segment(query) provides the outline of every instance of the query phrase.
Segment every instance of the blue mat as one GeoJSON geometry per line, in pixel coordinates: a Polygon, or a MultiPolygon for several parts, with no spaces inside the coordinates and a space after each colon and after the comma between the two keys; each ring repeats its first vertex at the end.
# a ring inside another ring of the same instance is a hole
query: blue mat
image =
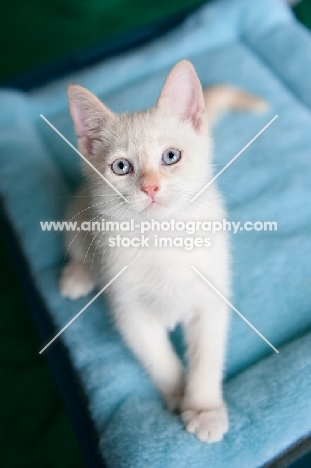
{"type": "Polygon", "coordinates": [[[232,221],[278,221],[278,232],[244,232],[231,236],[233,256],[233,303],[281,352],[277,355],[236,314],[232,313],[226,368],[225,396],[229,407],[230,429],[221,444],[206,445],[184,430],[179,417],[168,412],[143,369],[127,349],[111,324],[105,303],[98,298],[61,336],[87,395],[89,408],[99,436],[101,451],[109,467],[176,468],[258,467],[274,458],[311,432],[311,405],[310,401],[311,369],[311,156],[311,35],[297,24],[286,7],[278,0],[219,0],[207,4],[177,29],[153,43],[27,94],[6,90],[0,91],[0,189],[8,216],[19,238],[35,283],[58,327],[63,327],[93,296],[72,302],[59,296],[58,280],[64,253],[61,235],[41,231],[39,221],[61,219],[69,196],[81,180],[80,157],[39,118],[41,112],[74,144],[75,140],[66,100],[66,84],[76,82],[92,90],[116,111],[141,109],[154,104],[169,68],[179,59],[190,58],[205,87],[213,83],[229,83],[264,97],[270,103],[270,110],[264,114],[226,115],[215,129],[215,170],[220,169],[277,113],[280,117],[217,180],[224,195],[232,221]]]}

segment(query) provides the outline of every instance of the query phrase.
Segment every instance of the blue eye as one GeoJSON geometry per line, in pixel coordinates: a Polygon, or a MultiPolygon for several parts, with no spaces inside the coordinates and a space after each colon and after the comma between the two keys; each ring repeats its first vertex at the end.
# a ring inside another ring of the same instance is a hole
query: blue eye
{"type": "Polygon", "coordinates": [[[179,149],[170,148],[165,151],[162,156],[162,162],[166,165],[171,165],[176,163],[180,160],[181,156],[181,151],[177,150],[179,149]]]}
{"type": "Polygon", "coordinates": [[[133,170],[133,168],[131,164],[127,159],[124,158],[120,158],[116,160],[111,164],[111,168],[114,173],[118,175],[125,175],[129,173],[133,170]]]}

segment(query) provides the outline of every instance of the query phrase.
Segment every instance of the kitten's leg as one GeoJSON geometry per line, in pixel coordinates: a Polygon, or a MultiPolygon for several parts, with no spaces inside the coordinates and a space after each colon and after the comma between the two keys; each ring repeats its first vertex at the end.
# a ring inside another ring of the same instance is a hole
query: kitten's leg
{"type": "Polygon", "coordinates": [[[228,429],[228,421],[226,408],[222,396],[222,372],[226,338],[228,315],[227,306],[215,298],[210,304],[210,310],[203,311],[189,322],[186,326],[186,336],[188,344],[188,373],[184,400],[182,406],[183,410],[182,418],[188,431],[196,434],[199,439],[208,442],[215,442],[221,440],[224,434],[228,429]]]}
{"type": "Polygon", "coordinates": [[[72,299],[76,299],[84,296],[91,292],[95,288],[94,282],[90,274],[90,266],[76,260],[71,260],[63,269],[61,274],[60,283],[60,288],[61,294],[65,297],[72,299]]]}
{"type": "Polygon", "coordinates": [[[129,347],[144,366],[162,395],[168,408],[173,411],[180,409],[184,386],[184,374],[182,365],[173,348],[169,339],[166,329],[153,317],[145,310],[138,307],[127,308],[128,313],[116,316],[118,327],[125,341],[129,347]]]}

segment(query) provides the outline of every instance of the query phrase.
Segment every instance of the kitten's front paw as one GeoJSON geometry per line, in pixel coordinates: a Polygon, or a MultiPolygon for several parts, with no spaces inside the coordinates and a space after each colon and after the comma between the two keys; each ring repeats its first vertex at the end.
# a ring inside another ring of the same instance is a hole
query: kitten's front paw
{"type": "Polygon", "coordinates": [[[229,426],[226,408],[224,406],[219,408],[203,411],[187,410],[182,413],[182,419],[188,432],[195,434],[202,441],[209,443],[217,442],[222,440],[223,436],[227,431],[229,426]]]}
{"type": "Polygon", "coordinates": [[[60,291],[63,296],[72,299],[76,299],[82,297],[86,295],[94,289],[94,283],[92,279],[88,270],[82,264],[72,262],[65,266],[62,272],[60,280],[60,291]]]}

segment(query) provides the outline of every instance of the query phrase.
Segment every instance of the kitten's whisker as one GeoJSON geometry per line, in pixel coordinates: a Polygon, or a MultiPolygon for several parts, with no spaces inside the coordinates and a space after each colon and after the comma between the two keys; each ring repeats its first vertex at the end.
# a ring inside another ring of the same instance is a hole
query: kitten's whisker
{"type": "MultiPolygon", "coordinates": [[[[109,203],[111,201],[115,201],[115,199],[112,199],[110,200],[98,203],[91,205],[86,208],[85,208],[76,214],[71,218],[68,221],[68,222],[73,220],[75,217],[84,212],[96,206],[101,205],[107,203],[109,203]]],[[[120,198],[119,196],[118,198],[120,198]]]]}
{"type": "Polygon", "coordinates": [[[98,233],[94,236],[93,237],[88,248],[84,257],[83,264],[82,262],[81,268],[80,270],[82,271],[84,264],[88,255],[90,249],[97,236],[99,235],[100,231],[98,231],[98,233]]]}
{"type": "Polygon", "coordinates": [[[65,261],[70,248],[72,244],[76,238],[82,231],[78,231],[78,232],[73,238],[69,244],[67,249],[63,258],[62,265],[60,266],[63,266],[65,261]]]}
{"type": "MultiPolygon", "coordinates": [[[[60,199],[69,198],[86,198],[103,197],[114,196],[114,194],[112,192],[108,194],[97,194],[99,195],[92,194],[92,196],[88,195],[70,195],[59,197],[60,199]]],[[[116,198],[123,198],[116,194],[115,193],[116,198]]]]}
{"type": "MultiPolygon", "coordinates": [[[[69,245],[64,256],[62,263],[62,265],[64,264],[66,257],[73,242],[80,233],[84,231],[83,230],[79,230],[77,234],[74,236],[69,245]]],[[[96,215],[95,217],[90,220],[91,223],[95,218],[99,216],[100,215],[96,215]]],[[[84,241],[84,240],[88,233],[86,233],[82,242],[82,246],[84,241]]],[[[81,249],[80,250],[81,252],[81,249]]]]}
{"type": "MultiPolygon", "coordinates": [[[[86,231],[86,233],[83,238],[80,248],[79,253],[79,257],[81,253],[82,254],[84,244],[85,240],[89,235],[89,231],[86,231]]],[[[98,214],[95,217],[90,220],[91,223],[92,221],[102,215],[98,214]]]]}
{"type": "MultiPolygon", "coordinates": [[[[103,231],[103,233],[98,242],[97,243],[96,247],[93,254],[91,264],[90,271],[92,270],[94,258],[99,244],[104,235],[106,231],[103,231]]],[[[127,206],[122,206],[118,212],[111,218],[109,219],[111,220],[116,218],[121,211],[125,209],[126,211],[127,206]]]]}
{"type": "Polygon", "coordinates": [[[123,201],[123,202],[120,203],[112,207],[111,207],[107,210],[103,212],[100,213],[105,215],[109,213],[125,203],[127,203],[123,201]]]}
{"type": "MultiPolygon", "coordinates": [[[[104,251],[102,253],[101,264],[102,272],[104,269],[104,264],[103,266],[104,257],[106,250],[106,248],[108,244],[109,238],[105,243],[103,247],[104,247],[104,251]]],[[[128,204],[126,207],[125,205],[125,211],[122,216],[121,221],[122,221],[129,210],[130,208],[128,204]]]]}
{"type": "MultiPolygon", "coordinates": [[[[91,231],[90,235],[93,235],[93,237],[88,248],[86,253],[84,257],[83,264],[82,262],[81,271],[82,269],[88,255],[88,253],[94,241],[99,234],[100,232],[99,230],[95,236],[93,233],[93,231],[91,231]]],[[[105,214],[100,213],[102,214],[98,215],[102,217],[96,222],[101,222],[103,219],[105,215],[105,214]]]]}
{"type": "MultiPolygon", "coordinates": [[[[121,203],[113,207],[108,210],[98,214],[88,222],[91,222],[96,218],[100,216],[102,216],[102,218],[98,221],[101,221],[105,215],[106,214],[119,206],[125,203],[126,202],[121,202],[121,203]]],[[[82,253],[83,247],[85,240],[90,234],[90,233],[91,232],[87,231],[82,241],[81,247],[80,249],[80,253],[82,253]]]]}

